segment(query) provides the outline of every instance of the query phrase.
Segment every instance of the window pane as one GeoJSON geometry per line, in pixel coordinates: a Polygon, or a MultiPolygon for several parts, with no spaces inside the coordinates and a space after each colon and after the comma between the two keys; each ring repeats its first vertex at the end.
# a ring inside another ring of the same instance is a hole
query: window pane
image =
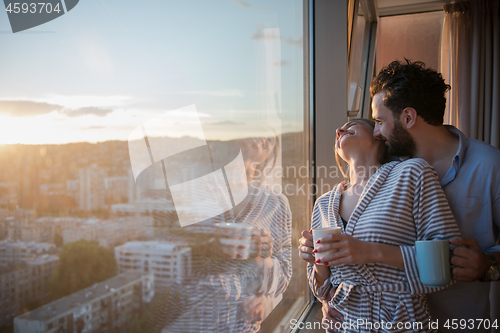
{"type": "MultiPolygon", "coordinates": [[[[40,285],[35,297],[18,297],[16,308],[34,310],[26,314],[16,313],[15,326],[28,333],[32,327],[58,326],[65,330],[109,330],[137,332],[233,332],[257,330],[268,332],[288,330],[290,317],[296,317],[310,299],[304,263],[296,254],[300,231],[309,228],[311,214],[307,115],[304,108],[303,55],[303,1],[152,1],[147,3],[112,1],[82,1],[62,17],[23,32],[11,34],[8,20],[1,21],[0,88],[0,257],[0,274],[16,272],[20,276],[33,265],[43,273],[29,276],[24,286],[40,285]]],[[[32,295],[16,285],[11,294],[32,295]]],[[[0,326],[13,321],[0,315],[0,326]]]]}
{"type": "Polygon", "coordinates": [[[396,60],[402,61],[406,58],[412,61],[422,61],[429,67],[439,70],[440,43],[442,27],[443,12],[431,12],[427,13],[382,17],[380,18],[379,22],[377,44],[377,73],[383,66],[387,66],[391,61],[396,60]]]}
{"type": "MultiPolygon", "coordinates": [[[[367,41],[366,22],[365,17],[363,16],[361,7],[358,12],[358,16],[356,17],[351,44],[351,50],[349,62],[349,96],[348,105],[349,111],[360,111],[361,99],[363,95],[364,73],[366,66],[367,41]]],[[[356,4],[360,6],[360,1],[356,4]]],[[[356,117],[361,116],[359,113],[356,117]]]]}

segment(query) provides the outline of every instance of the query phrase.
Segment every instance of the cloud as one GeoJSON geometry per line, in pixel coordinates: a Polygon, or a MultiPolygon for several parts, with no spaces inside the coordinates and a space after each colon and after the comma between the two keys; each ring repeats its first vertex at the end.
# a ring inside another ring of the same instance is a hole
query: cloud
{"type": "Polygon", "coordinates": [[[131,100],[131,96],[117,95],[98,96],[96,95],[67,95],[49,94],[49,95],[38,101],[57,105],[62,105],[67,108],[74,109],[91,106],[96,107],[111,107],[122,106],[129,103],[131,100]]]}
{"type": "Polygon", "coordinates": [[[167,92],[168,94],[177,95],[198,95],[217,96],[243,96],[242,92],[238,90],[224,90],[212,91],[194,90],[190,90],[188,91],[173,91],[167,92]]]}
{"type": "Polygon", "coordinates": [[[99,117],[103,117],[112,112],[114,110],[95,107],[82,107],[84,108],[74,109],[75,110],[66,109],[64,113],[65,114],[70,117],[77,117],[87,115],[94,115],[99,117]]]}
{"type": "Polygon", "coordinates": [[[284,36],[282,38],[285,43],[290,45],[293,46],[297,47],[301,49],[303,48],[303,41],[302,37],[296,38],[298,39],[292,39],[294,38],[284,36]]]}
{"type": "Polygon", "coordinates": [[[286,60],[280,60],[282,61],[278,61],[272,64],[275,66],[280,67],[290,66],[288,65],[290,65],[290,61],[286,60]]]}
{"type": "Polygon", "coordinates": [[[260,27],[253,33],[253,34],[251,38],[255,40],[280,40],[280,35],[274,32],[280,31],[276,29],[267,29],[266,34],[264,29],[260,27]]]}
{"type": "Polygon", "coordinates": [[[46,114],[55,111],[60,111],[64,108],[62,106],[53,104],[36,102],[28,101],[0,101],[0,114],[9,116],[18,117],[29,117],[46,114]]]}
{"type": "Polygon", "coordinates": [[[99,117],[103,117],[112,112],[112,109],[94,107],[92,106],[73,109],[67,108],[61,105],[59,105],[42,102],[11,100],[0,101],[0,115],[4,115],[14,117],[32,117],[47,114],[55,111],[62,115],[65,115],[69,117],[78,117],[86,115],[94,115],[99,117]]]}
{"type": "Polygon", "coordinates": [[[241,125],[245,124],[241,122],[227,121],[222,121],[218,122],[206,123],[209,125],[217,126],[232,125],[241,125]]]}
{"type": "Polygon", "coordinates": [[[303,48],[303,43],[302,36],[296,39],[291,38],[293,37],[281,36],[279,34],[279,29],[264,29],[260,26],[253,34],[251,38],[255,40],[280,40],[289,45],[297,47],[301,49],[303,48]]]}
{"type": "Polygon", "coordinates": [[[86,126],[88,127],[83,127],[80,129],[85,130],[100,130],[108,128],[105,126],[86,126]]]}
{"type": "Polygon", "coordinates": [[[236,3],[242,7],[244,8],[248,8],[251,6],[248,3],[242,0],[231,0],[236,3]]]}

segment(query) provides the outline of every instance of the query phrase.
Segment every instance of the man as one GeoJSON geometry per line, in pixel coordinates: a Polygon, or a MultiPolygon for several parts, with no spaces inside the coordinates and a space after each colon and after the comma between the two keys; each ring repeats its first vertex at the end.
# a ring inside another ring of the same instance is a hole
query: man
{"type": "MultiPolygon", "coordinates": [[[[446,101],[444,93],[451,88],[444,81],[441,75],[434,70],[426,68],[422,62],[410,62],[402,63],[395,61],[381,71],[372,82],[371,87],[373,118],[376,122],[374,135],[385,142],[393,155],[404,157],[418,157],[427,161],[436,171],[446,195],[450,206],[463,237],[454,238],[449,242],[457,246],[453,251],[451,262],[454,266],[452,270],[452,278],[458,282],[450,287],[435,293],[427,294],[430,313],[434,320],[438,322],[440,331],[490,332],[491,321],[484,321],[490,318],[490,308],[489,297],[491,283],[498,283],[500,272],[500,246],[495,246],[495,242],[499,239],[500,227],[500,151],[480,141],[468,139],[456,127],[443,125],[443,121],[446,101]]],[[[344,320],[343,316],[328,305],[328,300],[323,300],[323,318],[334,323],[344,320]]],[[[393,253],[402,255],[406,265],[406,251],[394,251],[393,253]]],[[[420,278],[412,275],[407,269],[407,280],[420,278]]],[[[339,253],[331,255],[329,261],[341,257],[339,253]]],[[[326,241],[339,241],[341,236],[332,237],[326,241]]],[[[340,263],[351,263],[352,259],[344,260],[340,263]]]]}
{"type": "Polygon", "coordinates": [[[441,75],[420,62],[411,63],[408,59],[405,63],[396,61],[381,70],[371,85],[373,119],[377,122],[374,134],[388,145],[390,153],[396,156],[422,158],[435,168],[438,176],[463,237],[455,238],[449,242],[459,247],[454,249],[451,259],[452,267],[452,278],[458,282],[454,285],[439,292],[428,294],[429,311],[434,320],[438,320],[440,331],[462,329],[464,326],[454,326],[452,319],[467,319],[467,330],[473,332],[489,331],[479,320],[490,318],[489,296],[491,280],[499,280],[500,246],[494,246],[499,237],[500,223],[500,151],[482,142],[469,139],[455,127],[443,125],[443,121],[446,101],[444,93],[451,88],[444,81],[441,75]]]}

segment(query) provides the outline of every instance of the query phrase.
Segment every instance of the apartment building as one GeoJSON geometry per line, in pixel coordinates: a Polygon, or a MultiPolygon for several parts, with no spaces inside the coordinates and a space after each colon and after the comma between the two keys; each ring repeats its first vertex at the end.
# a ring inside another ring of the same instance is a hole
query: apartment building
{"type": "Polygon", "coordinates": [[[54,244],[47,243],[25,242],[12,241],[8,240],[3,240],[5,241],[0,241],[0,268],[3,267],[5,268],[11,265],[18,264],[22,262],[27,262],[35,258],[44,254],[55,254],[56,248],[54,244]]]}
{"type": "Polygon", "coordinates": [[[133,242],[128,242],[120,246],[115,247],[115,256],[120,273],[129,272],[153,273],[155,277],[155,285],[158,291],[168,287],[171,283],[182,283],[184,277],[190,274],[191,268],[191,249],[181,244],[164,241],[135,241],[133,242]]]}
{"type": "Polygon", "coordinates": [[[38,238],[36,234],[33,233],[32,225],[35,220],[36,214],[35,210],[21,209],[14,210],[16,211],[6,213],[7,215],[4,220],[4,224],[6,231],[6,238],[11,240],[30,241],[41,242],[42,240],[38,238]]]}
{"type": "Polygon", "coordinates": [[[49,301],[51,296],[49,282],[50,277],[53,273],[59,262],[59,258],[55,255],[44,254],[31,260],[14,264],[0,268],[0,326],[11,324],[14,317],[25,312],[25,309],[36,304],[42,304],[49,301]]]}
{"type": "Polygon", "coordinates": [[[79,172],[79,209],[89,211],[105,208],[105,192],[104,183],[105,173],[103,169],[94,164],[89,167],[80,169],[79,172]]]}
{"type": "Polygon", "coordinates": [[[153,218],[148,216],[144,217],[132,216],[134,217],[122,217],[109,220],[89,219],[62,232],[63,244],[77,241],[81,239],[88,240],[97,240],[101,246],[114,247],[131,240],[137,240],[152,234],[153,218]]]}
{"type": "Polygon", "coordinates": [[[14,333],[66,332],[70,333],[75,332],[87,333],[96,332],[124,332],[134,314],[140,311],[146,303],[151,302],[154,296],[154,278],[153,274],[130,273],[121,274],[57,300],[35,310],[14,318],[14,333]]]}

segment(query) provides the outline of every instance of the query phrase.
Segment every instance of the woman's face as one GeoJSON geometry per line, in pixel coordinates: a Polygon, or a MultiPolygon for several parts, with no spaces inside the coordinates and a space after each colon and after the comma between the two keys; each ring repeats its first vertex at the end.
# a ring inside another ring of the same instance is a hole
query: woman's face
{"type": "Polygon", "coordinates": [[[336,136],[335,149],[343,160],[347,160],[351,154],[356,153],[370,152],[371,149],[378,150],[379,148],[380,141],[375,138],[373,134],[373,128],[368,124],[362,121],[354,121],[356,120],[345,123],[341,128],[336,130],[336,136]]]}
{"type": "Polygon", "coordinates": [[[255,163],[260,164],[267,160],[270,156],[273,150],[276,145],[276,140],[273,138],[252,138],[248,139],[240,140],[239,145],[242,150],[243,156],[245,160],[249,160],[255,163]]]}

